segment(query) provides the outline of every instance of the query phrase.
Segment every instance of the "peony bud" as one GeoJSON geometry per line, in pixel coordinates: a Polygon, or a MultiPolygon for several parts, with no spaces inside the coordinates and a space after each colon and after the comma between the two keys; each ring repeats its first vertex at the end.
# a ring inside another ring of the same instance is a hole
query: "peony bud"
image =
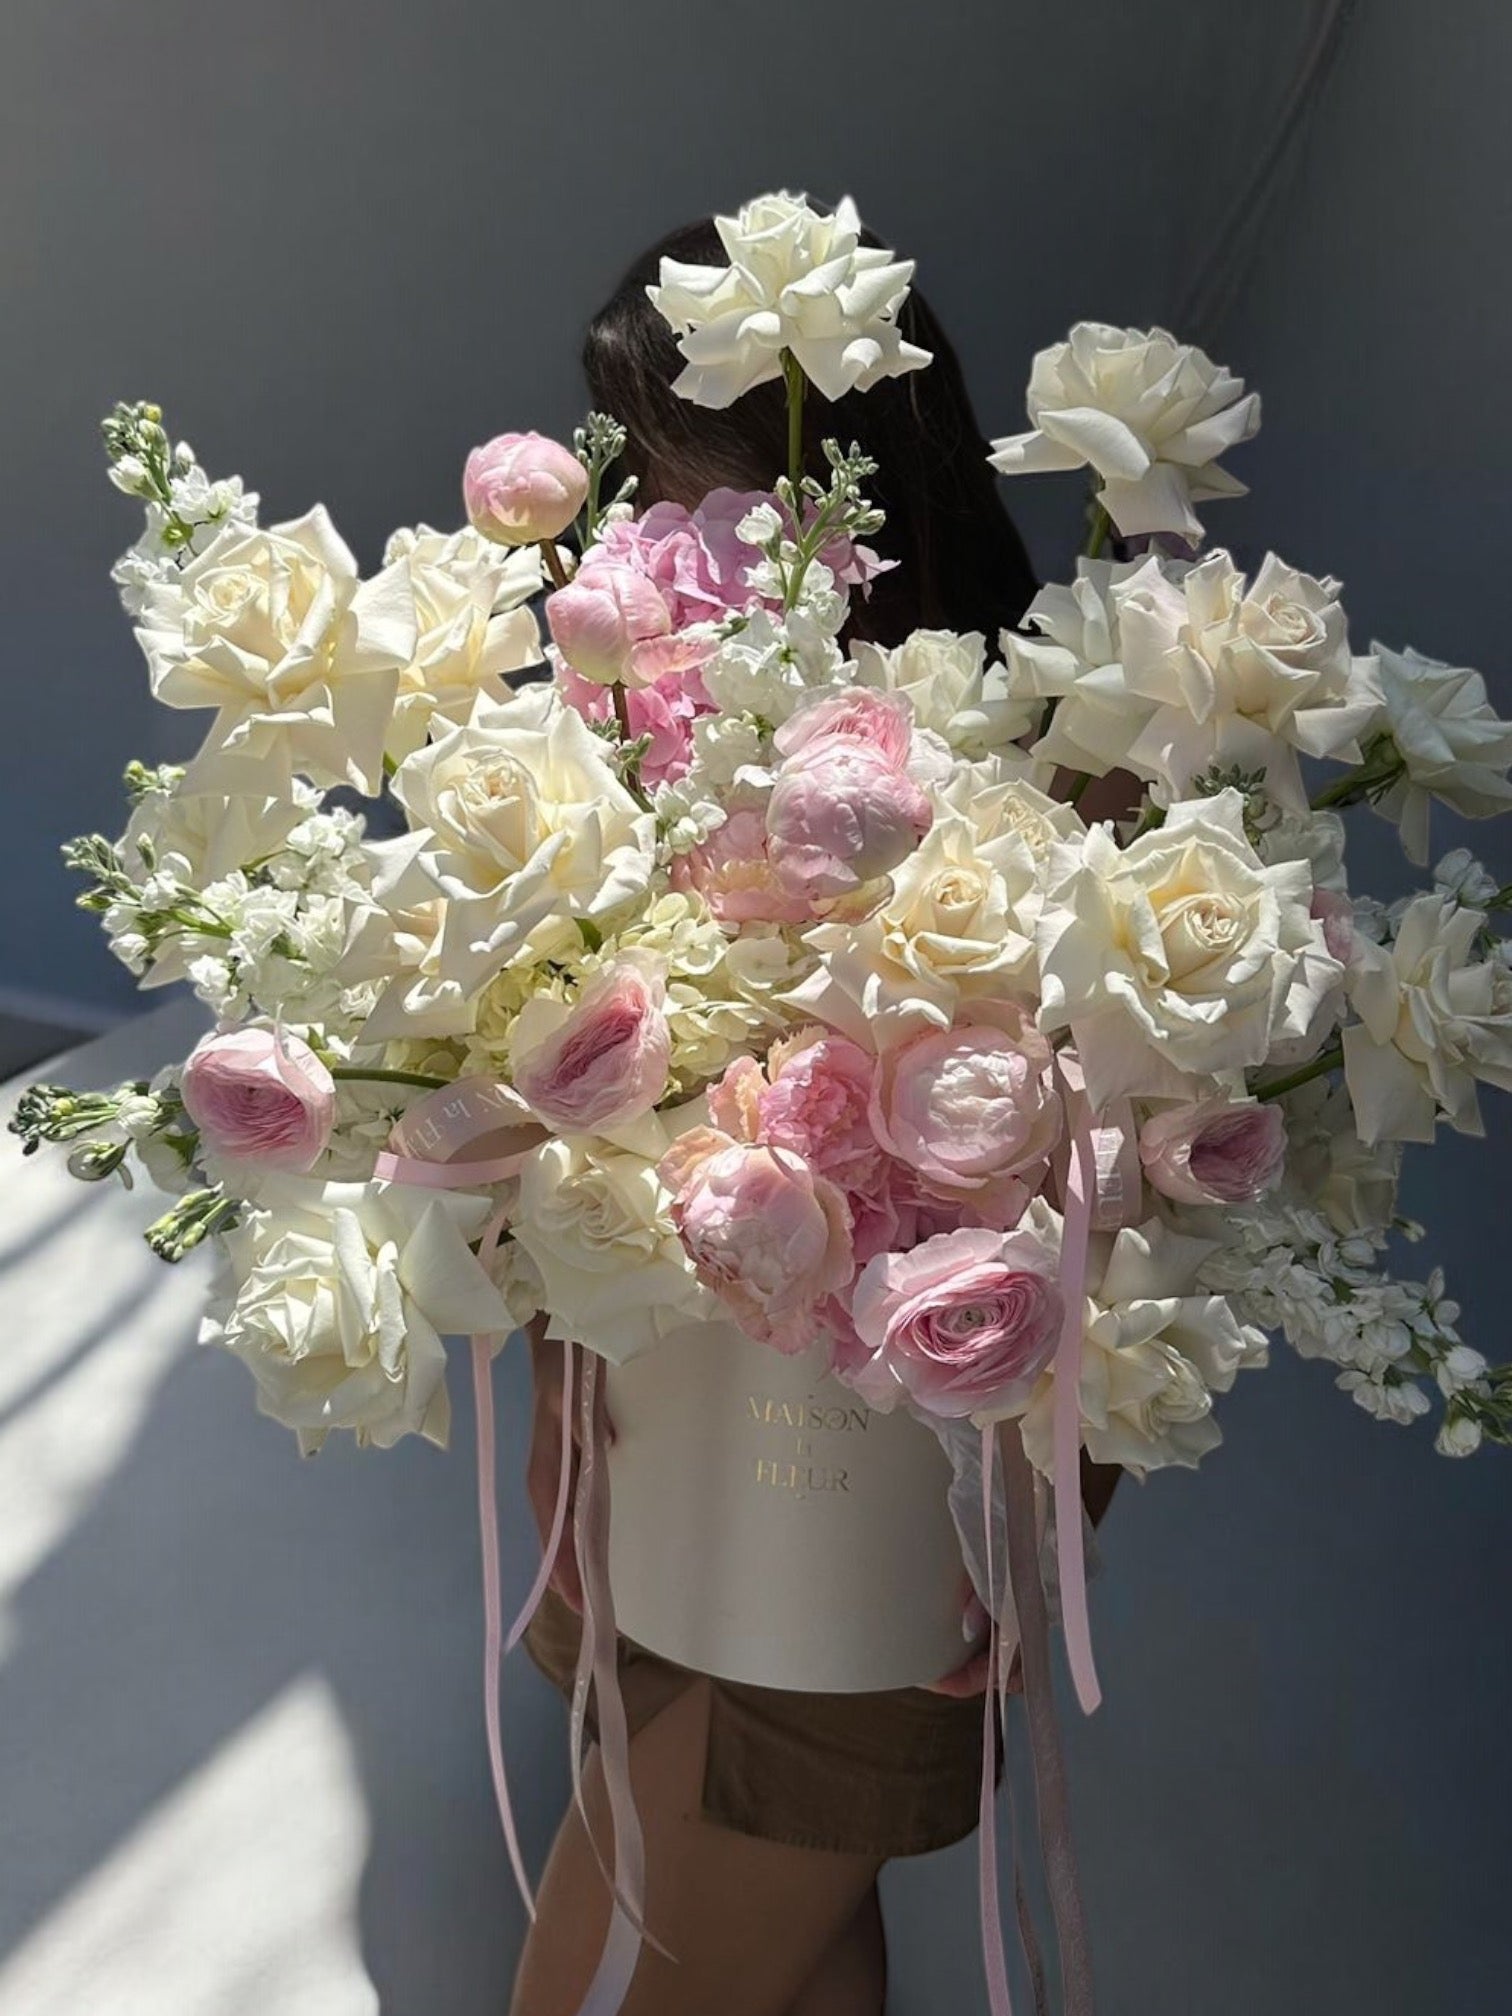
{"type": "Polygon", "coordinates": [[[671,633],[671,621],[667,606],[656,586],[642,574],[615,562],[588,562],[568,586],[547,597],[546,614],[554,641],[571,669],[594,684],[610,685],[633,679],[638,648],[671,633]]]}
{"type": "Polygon", "coordinates": [[[563,445],[533,432],[503,434],[472,450],[467,459],[463,481],[464,500],[470,522],[480,534],[502,545],[515,546],[556,539],[574,521],[587,496],[587,473],[579,459],[563,445]]]}

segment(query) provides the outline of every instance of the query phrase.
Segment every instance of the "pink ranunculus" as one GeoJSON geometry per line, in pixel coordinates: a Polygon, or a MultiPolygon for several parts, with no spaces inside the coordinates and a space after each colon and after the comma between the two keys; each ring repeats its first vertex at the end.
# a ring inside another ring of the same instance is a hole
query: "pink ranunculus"
{"type": "Polygon", "coordinates": [[[330,1071],[303,1040],[294,1035],[248,1026],[203,1037],[186,1060],[180,1085],[184,1105],[207,1150],[230,1159],[286,1172],[305,1172],[315,1164],[329,1141],[334,1119],[335,1087],[330,1071]]]}
{"type": "Polygon", "coordinates": [[[808,1029],[773,1044],[767,1060],[767,1083],[755,1099],[759,1139],[768,1145],[789,1149],[848,1192],[869,1190],[877,1181],[882,1155],[868,1117],[876,1059],[856,1043],[822,1029],[808,1029]]]}
{"type": "Polygon", "coordinates": [[[515,1065],[514,1088],[545,1124],[558,1133],[589,1133],[611,1128],[650,1110],[665,1090],[671,1038],[663,1008],[665,989],[662,977],[628,961],[605,968],[584,990],[561,1025],[515,1065]]]}
{"type": "Polygon", "coordinates": [[[890,766],[901,771],[907,767],[912,745],[914,715],[910,701],[902,694],[882,694],[870,688],[851,686],[802,708],[777,729],[774,740],[777,751],[784,757],[796,757],[800,751],[812,752],[829,740],[858,743],[882,756],[890,766]]]}
{"type": "Polygon", "coordinates": [[[556,539],[575,519],[587,495],[587,472],[577,456],[562,444],[533,432],[503,434],[472,450],[465,465],[463,487],[467,516],[477,531],[498,543],[514,546],[556,539]]]}
{"type": "Polygon", "coordinates": [[[554,641],[566,661],[581,677],[603,686],[634,679],[636,650],[649,641],[667,638],[672,628],[668,607],[652,581],[630,568],[613,561],[589,557],[571,583],[549,595],[544,608],[554,641]]]}
{"type": "Polygon", "coordinates": [[[1283,1170],[1287,1144],[1283,1114],[1276,1104],[1218,1098],[1167,1108],[1148,1119],[1140,1130],[1139,1153],[1147,1179],[1156,1190],[1176,1201],[1194,1204],[1230,1204],[1254,1200],[1274,1185],[1283,1170]]]}
{"type": "Polygon", "coordinates": [[[697,893],[719,923],[736,925],[761,922],[792,924],[811,922],[815,911],[807,896],[780,881],[770,859],[766,824],[762,812],[737,808],[703,843],[672,861],[671,878],[674,889],[697,893]]]}
{"type": "Polygon", "coordinates": [[[912,1171],[925,1192],[971,1203],[994,1223],[1014,1223],[1042,1181],[1062,1127],[1062,1109],[1052,1081],[1050,1045],[1026,1016],[1005,1004],[990,1021],[963,1022],[948,1030],[929,1030],[883,1052],[878,1061],[871,1104],[871,1123],[881,1144],[912,1171]]]}
{"type": "Polygon", "coordinates": [[[963,1227],[931,1237],[908,1252],[879,1254],[862,1269],[849,1302],[856,1333],[870,1354],[866,1364],[849,1372],[851,1383],[875,1404],[885,1404],[901,1390],[921,1412],[948,1418],[977,1414],[1001,1418],[1022,1408],[1054,1352],[1062,1317],[1062,1300],[1056,1281],[1057,1257],[1044,1233],[1024,1227],[1008,1232],[963,1227]]]}
{"type": "Polygon", "coordinates": [[[699,1279],[717,1293],[737,1323],[751,1335],[789,1354],[804,1351],[817,1335],[816,1306],[850,1282],[854,1267],[849,1214],[841,1191],[790,1151],[735,1141],[711,1128],[681,1138],[660,1165],[661,1180],[672,1193],[670,1216],[699,1279]]]}
{"type": "Polygon", "coordinates": [[[934,815],[929,801],[917,784],[875,749],[841,738],[824,738],[783,764],[767,804],[768,852],[782,885],[815,901],[846,896],[900,866],[928,831],[934,815]]]}

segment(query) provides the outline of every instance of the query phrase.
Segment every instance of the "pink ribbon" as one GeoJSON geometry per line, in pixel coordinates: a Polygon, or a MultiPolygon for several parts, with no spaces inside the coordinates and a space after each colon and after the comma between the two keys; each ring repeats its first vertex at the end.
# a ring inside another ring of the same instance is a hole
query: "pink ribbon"
{"type": "Polygon", "coordinates": [[[1053,1416],[1053,1483],[1058,1577],[1068,1661],[1082,1712],[1090,1714],[1100,1705],[1101,1695],[1092,1649],[1087,1598],[1080,1469],[1081,1422],[1080,1385],[1089,1240],[1097,1205],[1097,1158],[1089,1109],[1079,1086],[1066,1081],[1065,1103],[1073,1130],[1065,1178],[1060,1287],[1064,1309],[1062,1329],[1054,1361],[1053,1416]]]}

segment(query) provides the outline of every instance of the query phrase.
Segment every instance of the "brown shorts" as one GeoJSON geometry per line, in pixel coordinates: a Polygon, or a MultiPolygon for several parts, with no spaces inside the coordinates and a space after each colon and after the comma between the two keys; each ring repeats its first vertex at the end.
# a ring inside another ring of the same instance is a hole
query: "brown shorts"
{"type": "MultiPolygon", "coordinates": [[[[791,1845],[870,1855],[880,1860],[931,1852],[966,1836],[977,1825],[982,1751],[981,1698],[959,1701],[914,1688],[862,1694],[811,1694],[713,1680],[702,1802],[704,1817],[741,1833],[791,1845]]],[[[633,1735],[698,1676],[621,1637],[619,1669],[628,1725],[633,1735]]],[[[531,1656],[545,1676],[570,1695],[580,1639],[579,1618],[554,1591],[549,1590],[524,1639],[531,1656]]]]}

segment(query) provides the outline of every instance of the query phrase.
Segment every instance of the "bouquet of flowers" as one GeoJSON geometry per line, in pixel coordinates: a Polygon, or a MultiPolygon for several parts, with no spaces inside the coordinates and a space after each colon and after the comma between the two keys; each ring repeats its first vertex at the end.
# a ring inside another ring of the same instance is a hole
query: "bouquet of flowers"
{"type": "Polygon", "coordinates": [[[147,1236],[166,1259],[213,1239],[222,1265],[204,1336],[248,1365],[261,1407],[313,1449],[338,1428],[374,1445],[447,1434],[446,1335],[501,1337],[542,1314],[550,1335],[619,1361],[719,1316],[783,1353],[813,1346],[869,1406],[1009,1431],[1028,1468],[1073,1489],[1078,1450],[1136,1473],[1197,1462],[1220,1441],[1214,1404],[1280,1335],[1379,1419],[1405,1423],[1437,1407],[1443,1453],[1512,1440],[1512,1376],[1460,1340],[1443,1282],[1389,1272],[1401,1145],[1481,1129],[1478,1086],[1512,1087],[1512,955],[1494,927],[1512,892],[1457,848],[1418,895],[1387,907],[1349,888],[1343,813],[1359,804],[1396,823],[1409,860],[1427,864],[1431,803],[1477,818],[1512,807],[1512,725],[1493,714],[1480,675],[1402,649],[1353,650],[1337,582],[1269,556],[1252,576],[1205,539],[1195,506],[1242,490],[1220,459],[1257,430],[1259,397],[1169,334],[1084,323],[1033,361],[1026,431],[996,444],[1003,472],[1091,470],[1087,551],[1000,641],[927,629],[892,649],[846,644],[849,609],[888,561],[863,451],[828,440],[823,481],[801,467],[802,408],[930,364],[897,327],[913,266],[863,244],[855,211],[769,195],[720,222],[726,267],[667,266],[652,296],[687,360],[675,390],[710,407],[783,380],[793,456],[770,490],[634,510],[614,419],[592,414],[571,445],[510,433],[468,458],[463,529],[398,531],[366,581],[323,509],[267,527],[238,479],[212,481],[151,405],[119,406],[104,426],[113,482],[146,504],[146,530],[115,571],[159,700],[214,717],[187,767],[129,768],[127,830],[67,849],[116,953],[148,987],[186,980],[219,1020],[180,1068],[91,1096],[39,1085],[13,1121],[27,1148],[64,1141],[82,1178],[141,1170],[175,1199],[147,1236]],[[1130,780],[1117,816],[1084,818],[1084,794],[1112,771],[1130,780]]]}

